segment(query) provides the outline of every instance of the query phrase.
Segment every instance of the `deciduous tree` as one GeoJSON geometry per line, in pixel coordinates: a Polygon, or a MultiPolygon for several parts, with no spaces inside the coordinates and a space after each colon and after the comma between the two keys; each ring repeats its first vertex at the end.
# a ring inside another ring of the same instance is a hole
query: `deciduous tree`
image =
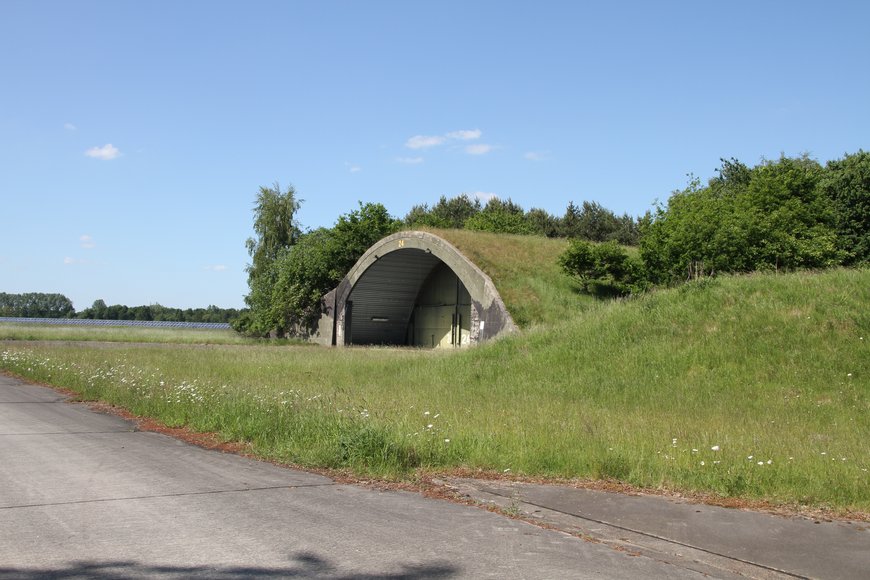
{"type": "Polygon", "coordinates": [[[248,331],[257,334],[265,334],[273,330],[272,323],[274,319],[270,315],[273,288],[277,280],[276,262],[281,254],[296,243],[300,232],[295,216],[302,201],[297,199],[295,189],[291,186],[284,190],[277,182],[271,187],[260,187],[254,206],[254,228],[255,236],[247,240],[246,247],[253,261],[247,268],[250,293],[244,298],[251,311],[250,317],[245,319],[249,326],[248,331]]]}

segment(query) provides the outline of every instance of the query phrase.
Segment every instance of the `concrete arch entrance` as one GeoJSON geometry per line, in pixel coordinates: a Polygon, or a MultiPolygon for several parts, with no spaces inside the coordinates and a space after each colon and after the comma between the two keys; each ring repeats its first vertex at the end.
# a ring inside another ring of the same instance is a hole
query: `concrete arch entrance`
{"type": "Polygon", "coordinates": [[[433,347],[459,347],[479,342],[516,329],[514,324],[490,278],[447,241],[428,232],[408,231],[389,236],[374,244],[357,262],[337,288],[324,297],[322,305],[323,314],[319,326],[319,342],[339,346],[354,344],[377,345],[403,345],[433,347]]]}

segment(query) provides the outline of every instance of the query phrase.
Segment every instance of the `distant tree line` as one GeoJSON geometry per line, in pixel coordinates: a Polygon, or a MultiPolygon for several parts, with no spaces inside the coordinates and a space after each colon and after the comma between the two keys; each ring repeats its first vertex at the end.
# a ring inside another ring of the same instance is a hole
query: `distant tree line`
{"type": "Polygon", "coordinates": [[[426,204],[414,206],[402,221],[407,228],[423,226],[427,227],[453,229],[465,229],[498,233],[574,238],[597,242],[614,241],[624,245],[637,245],[639,241],[639,221],[626,213],[620,216],[596,202],[584,201],[579,207],[570,201],[563,216],[555,216],[540,208],[533,208],[527,211],[510,199],[504,200],[494,197],[484,205],[479,199],[471,199],[467,194],[451,198],[443,196],[431,207],[426,204]]]}
{"type": "Polygon", "coordinates": [[[65,295],[54,293],[26,293],[20,294],[0,293],[0,316],[7,317],[63,318],[72,316],[75,312],[72,302],[65,295]]]}
{"type": "Polygon", "coordinates": [[[101,299],[97,299],[92,306],[76,314],[74,318],[87,319],[110,320],[162,321],[185,322],[220,323],[230,323],[241,315],[242,310],[231,308],[221,308],[211,305],[206,308],[191,308],[185,309],[166,307],[158,304],[129,307],[124,305],[108,305],[101,299]]]}
{"type": "Polygon", "coordinates": [[[185,322],[229,323],[240,316],[241,311],[237,309],[224,309],[213,305],[206,308],[184,309],[165,307],[159,304],[130,307],[123,305],[108,305],[101,299],[95,301],[91,307],[79,312],[75,311],[72,301],[62,294],[32,293],[16,294],[0,293],[0,316],[7,317],[48,318],[69,318],[111,320],[162,321],[185,322]]]}

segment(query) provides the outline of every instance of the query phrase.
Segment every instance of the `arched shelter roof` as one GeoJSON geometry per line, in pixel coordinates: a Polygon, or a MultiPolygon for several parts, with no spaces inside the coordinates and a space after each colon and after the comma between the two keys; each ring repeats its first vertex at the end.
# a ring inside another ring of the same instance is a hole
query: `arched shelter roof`
{"type": "Polygon", "coordinates": [[[346,312],[352,312],[354,342],[369,344],[402,344],[415,300],[433,269],[442,263],[451,269],[466,288],[472,300],[472,342],[484,340],[517,329],[489,276],[464,256],[456,247],[437,235],[421,231],[403,231],[383,238],[370,247],[350,270],[338,287],[324,298],[325,319],[320,326],[321,341],[339,345],[345,344],[344,332],[346,312]],[[331,340],[326,341],[323,334],[331,334],[331,340]],[[328,328],[330,321],[333,327],[331,333],[328,328]]]}

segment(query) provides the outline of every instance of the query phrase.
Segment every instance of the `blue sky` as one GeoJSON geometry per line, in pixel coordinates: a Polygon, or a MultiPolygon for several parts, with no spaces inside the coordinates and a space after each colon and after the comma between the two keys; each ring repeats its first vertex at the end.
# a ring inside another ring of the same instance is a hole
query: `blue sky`
{"type": "Polygon", "coordinates": [[[507,198],[561,215],[569,201],[596,201],[618,213],[640,215],[687,183],[687,173],[709,179],[722,157],[735,157],[747,163],[806,152],[823,163],[870,146],[869,2],[843,2],[423,2],[17,1],[0,2],[0,292],[63,292],[80,311],[100,297],[110,304],[241,307],[247,288],[245,239],[252,234],[252,203],[260,185],[293,185],[304,202],[298,218],[307,229],[330,224],[362,202],[381,202],[398,218],[415,205],[461,194],[507,198]]]}

